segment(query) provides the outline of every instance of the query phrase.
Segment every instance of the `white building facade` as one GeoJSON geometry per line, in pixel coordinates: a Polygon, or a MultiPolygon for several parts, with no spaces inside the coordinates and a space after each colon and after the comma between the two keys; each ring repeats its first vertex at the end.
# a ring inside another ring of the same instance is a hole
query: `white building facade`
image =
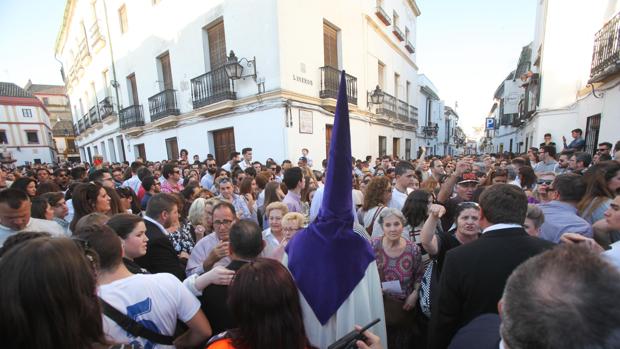
{"type": "Polygon", "coordinates": [[[20,87],[12,83],[0,82],[0,162],[9,165],[23,165],[35,163],[51,163],[56,161],[56,153],[54,147],[48,111],[41,101],[20,87]]]}
{"type": "Polygon", "coordinates": [[[204,159],[209,152],[222,164],[232,151],[252,146],[255,160],[263,162],[269,156],[279,162],[301,156],[301,148],[309,148],[311,157],[318,160],[325,158],[329,144],[340,71],[346,70],[351,120],[352,148],[354,157],[390,155],[406,158],[415,157],[416,141],[418,88],[415,49],[416,22],[420,12],[414,0],[349,2],[271,0],[257,1],[230,0],[210,2],[135,1],[105,0],[90,1],[68,0],[55,54],[62,62],[78,135],[77,142],[83,159],[91,162],[94,155],[102,155],[106,161],[131,161],[139,157],[154,161],[177,158],[181,148],[204,159]],[[384,97],[380,104],[372,104],[368,94],[379,85],[384,97]],[[239,65],[233,64],[232,50],[239,65]],[[235,67],[243,69],[235,75],[235,67]]]}
{"type": "Polygon", "coordinates": [[[503,151],[509,151],[509,139],[513,142],[513,152],[525,152],[529,146],[537,146],[543,142],[544,133],[550,133],[559,150],[562,150],[562,135],[570,142],[572,129],[579,128],[583,130],[586,141],[586,151],[593,153],[599,143],[605,141],[615,143],[620,137],[617,132],[620,127],[620,118],[616,117],[620,109],[620,91],[617,87],[620,83],[619,65],[620,49],[620,0],[599,1],[586,4],[576,0],[542,0],[537,2],[537,14],[534,39],[531,45],[531,67],[524,73],[515,75],[516,81],[521,83],[524,92],[519,104],[519,115],[495,143],[499,152],[499,144],[504,144],[503,151]]]}

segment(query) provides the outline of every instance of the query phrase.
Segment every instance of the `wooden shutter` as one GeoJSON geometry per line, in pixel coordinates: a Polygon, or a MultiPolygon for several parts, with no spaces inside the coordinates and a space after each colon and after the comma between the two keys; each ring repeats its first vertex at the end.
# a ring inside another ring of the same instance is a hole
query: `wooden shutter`
{"type": "Polygon", "coordinates": [[[210,66],[212,71],[224,65],[227,57],[225,39],[224,22],[220,20],[220,22],[212,26],[207,29],[209,45],[209,50],[210,66]]]}
{"type": "Polygon", "coordinates": [[[139,105],[139,102],[138,93],[136,81],[135,74],[132,74],[127,77],[128,81],[129,79],[130,89],[131,87],[133,105],[139,105]]]}
{"type": "Polygon", "coordinates": [[[170,58],[168,51],[166,53],[160,56],[159,58],[161,66],[164,85],[164,90],[169,90],[173,89],[173,85],[171,69],[170,58]]]}
{"type": "Polygon", "coordinates": [[[338,69],[338,63],[337,40],[337,30],[324,22],[324,65],[332,67],[338,69]]]}

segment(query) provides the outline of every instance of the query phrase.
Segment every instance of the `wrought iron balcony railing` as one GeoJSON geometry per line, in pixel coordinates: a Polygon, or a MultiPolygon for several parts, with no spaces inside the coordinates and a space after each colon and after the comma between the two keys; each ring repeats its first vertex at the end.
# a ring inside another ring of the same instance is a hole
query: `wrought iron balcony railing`
{"type": "Polygon", "coordinates": [[[83,133],[84,132],[86,128],[85,127],[85,123],[83,118],[79,120],[78,121],[78,127],[79,133],[83,133]]]}
{"type": "Polygon", "coordinates": [[[409,115],[410,123],[416,126],[417,128],[418,122],[418,108],[412,105],[409,105],[409,115]]]}
{"type": "Polygon", "coordinates": [[[101,101],[99,103],[99,114],[101,119],[104,120],[110,116],[114,114],[114,109],[112,99],[111,97],[106,97],[101,101]]]}
{"type": "Polygon", "coordinates": [[[407,38],[406,42],[405,47],[410,54],[413,54],[415,52],[415,48],[407,38]]]}
{"type": "Polygon", "coordinates": [[[225,69],[225,65],[219,68],[199,76],[191,79],[193,108],[195,109],[218,102],[225,100],[236,100],[236,93],[234,92],[232,80],[228,76],[225,69]]]}
{"type": "Polygon", "coordinates": [[[123,109],[119,111],[120,127],[122,129],[128,129],[134,127],[140,126],[144,126],[144,119],[142,105],[134,105],[123,109]]]}
{"type": "Polygon", "coordinates": [[[395,118],[397,115],[397,99],[393,96],[389,94],[385,93],[384,94],[383,103],[378,106],[377,110],[377,114],[380,114],[385,116],[389,118],[395,118]]]}
{"type": "Polygon", "coordinates": [[[90,128],[92,125],[91,120],[89,114],[90,113],[87,113],[83,115],[84,125],[85,130],[90,128]]]}
{"type": "Polygon", "coordinates": [[[620,69],[620,12],[610,20],[595,34],[594,46],[590,77],[590,82],[597,82],[610,75],[617,73],[620,69]]]}
{"type": "Polygon", "coordinates": [[[397,111],[398,117],[401,121],[405,122],[409,122],[408,107],[409,107],[407,103],[401,100],[398,100],[398,109],[397,111]]]}
{"type": "Polygon", "coordinates": [[[167,116],[174,115],[178,115],[181,113],[177,107],[175,90],[171,89],[167,89],[153,96],[148,99],[149,105],[149,112],[151,117],[151,121],[159,120],[167,116]]]}
{"type": "MultiPolygon", "coordinates": [[[[332,98],[337,99],[340,80],[340,73],[341,71],[333,67],[328,66],[320,67],[321,77],[320,98],[332,98]]],[[[345,74],[348,103],[357,104],[357,78],[349,74],[345,74]]]]}
{"type": "Polygon", "coordinates": [[[93,107],[89,109],[89,116],[91,123],[91,125],[94,125],[101,122],[100,117],[99,119],[98,108],[95,106],[93,106],[93,107]]]}

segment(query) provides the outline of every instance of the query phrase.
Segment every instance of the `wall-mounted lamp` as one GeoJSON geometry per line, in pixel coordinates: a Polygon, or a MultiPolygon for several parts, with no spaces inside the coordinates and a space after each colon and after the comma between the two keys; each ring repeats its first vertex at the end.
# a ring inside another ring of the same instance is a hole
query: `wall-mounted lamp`
{"type": "Polygon", "coordinates": [[[383,103],[385,96],[384,92],[381,89],[379,85],[377,85],[374,91],[368,93],[368,98],[369,96],[367,103],[368,107],[370,107],[370,104],[376,104],[374,105],[383,104],[383,103]]]}
{"type": "Polygon", "coordinates": [[[256,66],[256,60],[254,56],[252,60],[245,58],[238,59],[233,51],[231,50],[225,65],[225,69],[228,77],[232,80],[244,79],[248,77],[252,77],[255,82],[257,81],[256,66]],[[246,67],[249,71],[246,75],[242,75],[246,67]]]}

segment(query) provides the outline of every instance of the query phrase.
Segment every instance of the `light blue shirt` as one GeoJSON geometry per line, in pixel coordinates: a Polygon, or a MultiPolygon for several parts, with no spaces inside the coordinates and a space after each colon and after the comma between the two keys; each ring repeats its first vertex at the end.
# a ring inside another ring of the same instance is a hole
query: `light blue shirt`
{"type": "Polygon", "coordinates": [[[557,201],[551,201],[551,202],[539,205],[539,208],[544,212],[544,222],[541,228],[540,238],[556,243],[560,241],[561,236],[565,233],[576,233],[587,237],[592,238],[593,232],[591,225],[585,220],[577,215],[577,208],[568,203],[557,201]]]}

